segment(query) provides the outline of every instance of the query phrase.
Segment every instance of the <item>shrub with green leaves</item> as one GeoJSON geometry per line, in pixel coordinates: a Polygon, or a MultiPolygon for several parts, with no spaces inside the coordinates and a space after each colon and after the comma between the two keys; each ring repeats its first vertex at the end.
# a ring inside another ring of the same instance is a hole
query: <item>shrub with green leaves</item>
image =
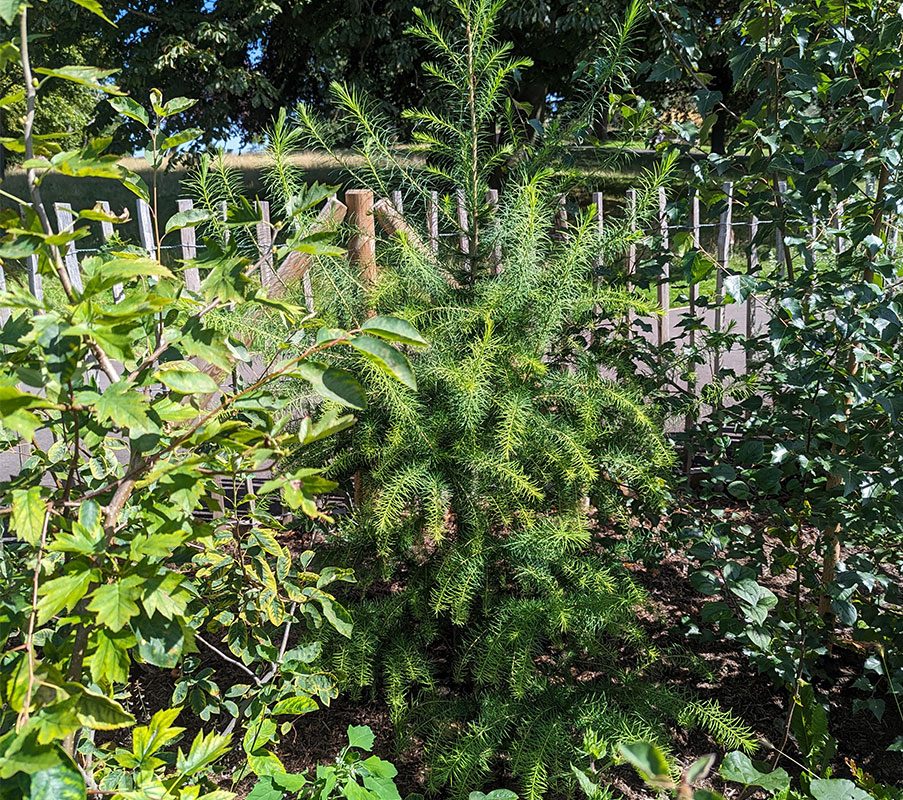
{"type": "MultiPolygon", "coordinates": [[[[329,591],[335,582],[352,580],[348,569],[310,569],[313,553],[292,551],[284,539],[279,506],[321,518],[315,495],[334,486],[317,468],[285,468],[283,458],[352,424],[350,414],[309,415],[292,426],[286,400],[273,391],[274,381],[296,380],[329,387],[334,404],[360,408],[363,392],[351,374],[321,363],[322,353],[372,340],[381,331],[324,333],[304,351],[279,360],[260,376],[221,387],[213,376],[224,376],[250,358],[243,343],[209,324],[211,312],[225,305],[249,314],[270,310],[296,322],[302,311],[267,294],[258,281],[259,265],[232,245],[208,241],[200,257],[180,266],[201,271],[200,290],[188,291],[183,276],[133,247],[116,245],[82,261],[78,273],[69,270],[62,253],[99,221],[121,223],[124,217],[96,208],[79,210],[69,229],[52,229],[40,190],[50,173],[119,180],[150,205],[157,252],[182,227],[204,220],[203,210],[159,220],[153,188],[122,168],[100,140],[74,151],[49,153],[33,137],[37,97],[48,81],[67,80],[110,95],[115,109],[147,126],[149,162],[155,169],[195,132],[179,130],[177,119],[192,101],[150,95],[151,110],[120,94],[104,72],[80,65],[33,71],[28,54],[28,7],[3,6],[4,20],[20,22],[22,38],[3,45],[22,60],[27,110],[22,139],[30,196],[0,216],[0,266],[10,282],[0,297],[0,453],[21,456],[21,467],[0,485],[0,796],[76,800],[90,791],[116,797],[227,798],[231,791],[205,793],[235,730],[243,734],[244,755],[235,779],[250,771],[271,775],[284,771],[272,747],[292,719],[329,703],[337,691],[330,671],[319,656],[324,627],[349,637],[350,616],[329,591]],[[42,300],[24,287],[22,271],[34,264],[47,289],[42,300]],[[198,731],[189,744],[177,719],[195,729],[212,720],[220,731],[198,731]],[[177,707],[167,708],[170,693],[157,687],[175,682],[177,707]]],[[[271,226],[280,259],[294,249],[332,253],[328,240],[295,238],[283,249],[279,225],[271,226]]],[[[237,233],[261,223],[246,204],[227,209],[227,224],[237,233]]],[[[370,359],[406,363],[403,355],[387,343],[370,359]]]]}
{"type": "MultiPolygon", "coordinates": [[[[721,28],[719,46],[730,58],[735,89],[754,99],[731,126],[724,155],[712,155],[698,170],[702,186],[731,175],[735,204],[760,220],[752,248],[776,256],[776,268],[754,274],[726,274],[723,281],[728,296],[752,304],[760,326],[749,339],[732,333],[698,337],[708,354],[731,345],[747,350],[749,375],[740,377],[727,368],[716,375],[708,397],[732,397],[732,402],[716,402],[711,421],[696,428],[695,449],[701,456],[702,496],[717,514],[677,518],[700,565],[693,582],[713,600],[703,608],[703,623],[714,634],[740,642],[757,666],[796,696],[802,680],[818,686],[835,680],[850,658],[862,666],[848,697],[853,711],[873,713],[890,739],[901,724],[903,601],[899,583],[903,537],[903,388],[901,266],[897,243],[903,198],[900,147],[903,142],[903,22],[897,2],[858,0],[849,3],[743,4],[721,28]],[[788,585],[786,593],[771,590],[779,580],[788,585]]],[[[694,369],[700,352],[665,353],[665,371],[694,369]]],[[[721,100],[716,92],[699,92],[700,111],[708,115],[721,100]]],[[[687,254],[694,264],[713,261],[702,251],[687,254]]],[[[706,131],[690,125],[692,143],[701,143],[706,131]]]]}
{"type": "MultiPolygon", "coordinates": [[[[539,135],[506,99],[514,73],[529,66],[493,38],[497,6],[477,0],[456,3],[454,28],[444,29],[425,16],[412,33],[426,41],[438,57],[425,68],[436,84],[437,108],[406,112],[421,161],[415,166],[393,159],[393,136],[368,100],[344,86],[333,87],[341,112],[340,135],[355,140],[367,169],[356,180],[384,196],[397,186],[403,193],[406,221],[382,199],[374,213],[392,233],[378,243],[378,280],[365,286],[355,265],[322,258],[311,271],[317,312],[328,327],[367,329],[369,312],[401,319],[393,332],[410,356],[414,374],[400,383],[378,368],[330,352],[330,363],[360,371],[370,402],[359,423],[307,457],[329,460],[330,477],[356,485],[353,513],[340,521],[333,542],[363,583],[350,597],[357,631],[352,641],[333,641],[334,664],[346,687],[383,695],[400,734],[425,738],[430,785],[460,795],[484,783],[493,771],[511,770],[526,797],[537,798],[574,780],[568,765],[580,750],[602,752],[642,733],[666,741],[668,719],[700,726],[731,746],[752,747],[749,730],[715,703],[687,696],[658,683],[666,656],[653,648],[635,612],[648,598],[608,549],[606,529],[644,514],[655,515],[667,496],[666,476],[673,459],[655,410],[629,384],[604,377],[600,361],[587,352],[587,332],[604,337],[625,311],[655,311],[617,285],[599,285],[594,276],[599,258],[616,258],[632,236],[617,224],[601,237],[592,214],[580,212],[569,224],[560,224],[559,194],[567,187],[553,171],[564,143],[588,128],[607,79],[623,65],[602,61],[585,105],[566,110],[539,135]],[[437,191],[438,243],[414,220],[437,191]],[[491,187],[502,188],[497,206],[486,195],[491,187]]],[[[279,122],[271,149],[277,174],[295,142],[309,142],[336,152],[318,120],[302,107],[297,111],[303,136],[279,122]]],[[[640,216],[651,214],[671,162],[646,178],[638,205],[640,216]]],[[[614,53],[626,53],[636,6],[617,34],[614,53]]]]}

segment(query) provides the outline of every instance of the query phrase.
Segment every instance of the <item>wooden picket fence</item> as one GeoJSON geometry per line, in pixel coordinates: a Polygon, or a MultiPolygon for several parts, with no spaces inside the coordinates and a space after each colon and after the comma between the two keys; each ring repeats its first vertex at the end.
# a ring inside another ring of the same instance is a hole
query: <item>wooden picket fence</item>
{"type": "MultiPolygon", "coordinates": [[[[733,185],[725,182],[718,220],[703,220],[698,194],[671,203],[664,189],[659,190],[657,222],[653,230],[646,230],[662,270],[654,290],[662,313],[650,319],[634,319],[630,331],[660,345],[677,338],[693,346],[697,340],[697,324],[680,324],[689,318],[718,333],[728,327],[751,336],[769,313],[753,296],[741,304],[725,303],[724,280],[731,271],[731,259],[738,231],[743,232],[745,272],[752,274],[760,269],[760,246],[752,246],[761,222],[755,218],[736,220],[733,185]],[[678,230],[688,234],[693,247],[702,247],[704,234],[714,241],[714,296],[700,307],[697,285],[691,283],[682,288],[687,305],[671,309],[671,259],[665,257],[678,230]]],[[[348,244],[348,258],[359,268],[364,286],[376,280],[377,225],[387,234],[403,233],[417,245],[438,253],[440,237],[454,237],[462,254],[470,251],[467,212],[460,191],[457,196],[456,217],[452,230],[440,230],[439,197],[435,192],[416,212],[424,214],[425,242],[407,220],[414,218],[415,209],[404,209],[401,191],[377,200],[370,190],[349,189],[340,202],[335,196],[326,202],[315,225],[349,224],[353,233],[348,244]]],[[[274,264],[269,202],[260,199],[257,204],[262,221],[256,227],[256,242],[259,252],[258,266],[262,285],[277,291],[286,280],[301,279],[309,311],[314,309],[309,273],[304,264],[292,263],[286,274],[274,264]]],[[[190,265],[200,249],[193,226],[179,230],[179,243],[162,247],[188,263],[182,274],[188,291],[200,291],[201,278],[196,267],[190,265]]],[[[134,209],[138,243],[153,258],[164,256],[157,252],[153,215],[147,203],[138,198],[134,209]]],[[[99,248],[81,248],[72,241],[65,250],[65,268],[74,287],[82,288],[80,259],[99,248]]],[[[715,375],[726,365],[741,373],[746,365],[741,352],[717,354],[706,371],[715,375]]],[[[591,206],[601,234],[610,223],[602,191],[591,194],[591,206]]],[[[637,217],[638,189],[627,189],[619,216],[630,225],[637,217]]],[[[76,217],[69,203],[55,203],[54,210],[58,231],[71,229],[76,217]]],[[[27,261],[28,287],[37,298],[44,296],[36,256],[27,261]]],[[[633,242],[625,253],[627,281],[640,265],[642,244],[633,242]]],[[[842,218],[843,209],[839,206],[829,220],[812,220],[812,241],[842,218]]],[[[98,244],[107,242],[115,235],[112,222],[99,222],[98,244]]],[[[565,230],[568,219],[567,197],[562,197],[555,227],[565,230]]],[[[772,252],[776,262],[783,262],[783,236],[777,230],[772,252]]],[[[486,198],[490,207],[498,204],[498,191],[491,190],[486,198]]],[[[177,211],[192,209],[192,200],[180,199],[177,211]]],[[[110,214],[110,203],[101,199],[95,206],[110,214]]],[[[896,251],[898,230],[894,226],[890,248],[896,251]]],[[[7,279],[0,264],[0,290],[4,289],[7,279]]],[[[122,287],[113,289],[116,300],[122,298],[122,287]]],[[[9,310],[0,309],[0,322],[5,321],[9,310]]],[[[843,242],[835,237],[834,246],[839,253],[843,242]]]]}
{"type": "MultiPolygon", "coordinates": [[[[704,221],[697,194],[676,203],[661,189],[658,198],[658,217],[653,230],[642,231],[651,238],[650,253],[655,253],[662,270],[656,285],[656,297],[662,313],[651,318],[631,318],[630,335],[644,336],[655,346],[676,339],[693,347],[697,340],[699,326],[718,332],[729,328],[751,336],[770,314],[753,295],[742,303],[724,302],[724,280],[731,271],[731,258],[737,231],[744,233],[744,270],[751,275],[760,269],[760,246],[752,246],[761,222],[754,217],[742,221],[735,218],[735,201],[732,183],[723,184],[719,218],[704,221]],[[701,247],[705,235],[714,240],[715,294],[701,304],[696,284],[685,285],[686,306],[671,308],[671,258],[666,257],[677,231],[688,233],[692,246],[701,247]]],[[[370,190],[347,189],[341,202],[336,196],[326,201],[313,225],[322,228],[349,225],[348,257],[359,271],[363,285],[372,285],[377,276],[377,225],[388,235],[402,233],[416,246],[438,253],[441,237],[449,237],[465,255],[471,248],[463,193],[458,193],[450,231],[440,229],[439,197],[434,192],[423,205],[425,241],[408,220],[413,219],[415,209],[404,209],[401,191],[377,200],[370,190]]],[[[276,295],[293,281],[301,281],[309,311],[314,311],[307,256],[290,255],[277,267],[274,261],[269,202],[261,200],[257,202],[261,221],[256,227],[255,240],[260,255],[256,263],[262,284],[276,295]]],[[[182,274],[188,291],[200,291],[201,275],[192,263],[200,249],[193,226],[179,230],[179,244],[162,246],[187,264],[182,274]]],[[[695,385],[702,385],[726,367],[739,374],[746,370],[746,354],[743,347],[713,354],[710,362],[696,370],[695,385]]],[[[134,209],[139,244],[153,259],[165,255],[158,252],[151,209],[139,198],[134,209]]],[[[64,250],[65,268],[74,287],[82,288],[80,259],[99,248],[79,248],[74,241],[64,250]]],[[[602,191],[591,194],[591,207],[601,234],[618,214],[608,215],[602,191]]],[[[43,298],[43,288],[36,257],[30,257],[26,265],[28,288],[36,298],[43,298]]],[[[636,220],[639,193],[635,188],[626,190],[619,222],[636,220]]],[[[54,212],[58,231],[72,228],[76,215],[68,203],[55,203],[54,212]]],[[[642,243],[632,242],[624,256],[628,282],[642,261],[642,243]]],[[[830,220],[812,220],[811,237],[813,241],[840,221],[844,210],[838,206],[830,220]]],[[[23,454],[0,453],[0,474],[15,474],[23,454]]],[[[568,200],[563,196],[555,224],[561,234],[568,224],[568,200]]],[[[100,221],[98,244],[110,241],[114,234],[113,223],[100,221]]],[[[776,262],[783,262],[783,237],[778,229],[772,252],[776,262]]],[[[192,201],[184,198],[176,203],[180,212],[193,208],[192,201]]],[[[897,251],[898,229],[894,225],[889,250],[897,251]]],[[[486,199],[490,207],[498,203],[498,192],[492,189],[486,199]]],[[[7,278],[0,263],[0,292],[5,288],[7,278]]],[[[110,203],[101,200],[94,206],[110,213],[110,203]]],[[[9,309],[0,309],[0,325],[8,319],[9,309]]],[[[839,253],[845,244],[835,236],[834,249],[839,253]]],[[[113,289],[116,300],[123,298],[122,286],[113,289]]]]}
{"type": "MultiPolygon", "coordinates": [[[[349,258],[360,264],[365,280],[374,278],[368,273],[375,270],[376,223],[389,232],[403,231],[416,239],[413,229],[406,221],[400,192],[393,192],[392,197],[375,201],[371,191],[351,189],[345,193],[345,204],[331,199],[330,214],[334,220],[346,219],[356,232],[349,245],[349,258]]],[[[699,197],[691,197],[689,220],[680,229],[689,231],[694,245],[700,246],[703,228],[717,227],[716,295],[723,297],[723,281],[728,269],[734,232],[737,227],[747,228],[752,239],[759,223],[756,219],[738,223],[733,217],[733,194],[731,184],[724,184],[725,206],[717,222],[701,222],[699,197]]],[[[458,197],[456,231],[440,231],[439,200],[435,193],[425,204],[426,246],[436,253],[441,236],[457,236],[459,249],[466,254],[470,247],[467,216],[462,195],[458,197]]],[[[256,229],[261,282],[266,286],[271,285],[275,276],[272,248],[269,202],[262,200],[257,203],[262,221],[256,229]]],[[[671,338],[673,327],[670,312],[671,279],[668,261],[663,259],[663,271],[657,286],[657,301],[663,312],[655,322],[655,340],[660,344],[671,338]]],[[[158,253],[151,210],[146,202],[137,198],[135,209],[139,245],[154,259],[164,254],[158,253]]],[[[668,197],[662,188],[659,198],[659,216],[657,230],[648,232],[659,237],[656,246],[660,252],[668,250],[674,226],[670,221],[668,197]]],[[[77,289],[82,287],[80,259],[98,248],[80,248],[72,241],[65,250],[65,267],[72,283],[77,289]]],[[[196,257],[199,248],[194,227],[180,229],[179,245],[163,245],[164,250],[175,251],[176,257],[189,261],[196,257]]],[[[27,263],[28,288],[39,300],[44,295],[36,257],[30,257],[27,263]]],[[[76,216],[69,203],[55,203],[54,209],[58,230],[72,229],[76,216]]],[[[600,232],[605,232],[606,211],[602,192],[594,192],[591,197],[600,232]]],[[[195,267],[188,266],[183,272],[187,290],[199,291],[200,275],[195,267]]],[[[625,198],[625,216],[635,220],[638,192],[628,188],[625,198]]],[[[634,242],[626,254],[627,277],[635,272],[639,259],[638,246],[634,242]]],[[[99,222],[99,242],[108,242],[114,235],[114,226],[110,221],[99,222]]],[[[758,248],[747,248],[747,270],[753,273],[758,267],[758,248]]],[[[687,287],[688,311],[692,316],[698,299],[695,284],[687,287]]],[[[567,223],[566,198],[562,198],[558,221],[562,229],[567,223]]],[[[724,313],[716,306],[713,323],[716,330],[722,330],[724,313]]],[[[191,199],[178,200],[178,211],[192,209],[191,199]]],[[[99,200],[95,206],[109,214],[111,210],[108,201],[99,200]]],[[[498,193],[493,189],[487,199],[491,205],[498,202],[498,193]]],[[[5,287],[6,278],[0,265],[0,291],[5,287]]],[[[121,300],[121,287],[114,287],[114,297],[121,300]]],[[[782,257],[776,249],[776,259],[782,257]]]]}

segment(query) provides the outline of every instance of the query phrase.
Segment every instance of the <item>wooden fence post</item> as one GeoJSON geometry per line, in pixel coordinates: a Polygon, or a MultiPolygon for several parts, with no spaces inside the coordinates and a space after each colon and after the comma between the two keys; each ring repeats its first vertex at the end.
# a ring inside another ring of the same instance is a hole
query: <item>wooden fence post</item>
{"type": "Polygon", "coordinates": [[[137,202],[139,233],[139,239],[142,246],[147,252],[152,259],[157,259],[157,254],[150,207],[143,199],[139,198],[137,202]]]}
{"type": "MultiPolygon", "coordinates": [[[[180,229],[180,241],[182,258],[186,261],[190,261],[196,258],[197,254],[196,239],[196,232],[193,226],[180,229]]],[[[184,274],[186,288],[193,293],[200,293],[200,277],[197,267],[185,267],[184,274]]],[[[193,202],[189,199],[178,199],[177,204],[179,212],[187,211],[193,208],[193,202]]]]}
{"type": "MultiPolygon", "coordinates": [[[[375,254],[375,221],[373,213],[374,200],[373,191],[364,189],[352,189],[345,192],[345,201],[348,211],[348,218],[355,232],[348,244],[348,257],[351,264],[356,265],[360,273],[362,284],[367,292],[374,284],[377,278],[377,272],[375,254]]],[[[360,505],[364,498],[363,474],[359,469],[353,475],[353,500],[355,505],[360,505]]],[[[375,312],[368,308],[368,316],[373,316],[375,312]]]]}
{"type": "Polygon", "coordinates": [[[661,313],[657,320],[657,341],[660,346],[670,339],[670,275],[669,232],[667,214],[667,197],[664,187],[659,187],[659,223],[661,243],[661,247],[665,257],[662,263],[662,273],[657,288],[658,303],[661,313]]]}
{"type": "Polygon", "coordinates": [[[362,189],[347,190],[345,197],[345,203],[348,209],[348,218],[355,232],[348,244],[348,257],[350,262],[358,267],[363,285],[367,291],[375,284],[377,277],[375,250],[375,222],[373,214],[374,197],[372,190],[362,189]]]}
{"type": "MultiPolygon", "coordinates": [[[[70,241],[66,246],[65,261],[66,272],[73,287],[81,292],[83,287],[77,253],[74,241],[70,241]]],[[[54,207],[57,219],[59,232],[61,233],[74,227],[74,219],[70,204],[66,203],[55,203],[54,207]]]]}

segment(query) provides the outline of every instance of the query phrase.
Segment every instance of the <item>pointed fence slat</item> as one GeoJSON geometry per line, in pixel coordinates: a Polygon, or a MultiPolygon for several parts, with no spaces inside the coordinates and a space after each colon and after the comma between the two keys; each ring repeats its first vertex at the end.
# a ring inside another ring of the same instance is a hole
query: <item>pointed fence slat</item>
{"type": "MultiPolygon", "coordinates": [[[[690,231],[692,246],[697,252],[701,249],[701,234],[700,201],[698,192],[693,189],[690,201],[690,231]]],[[[691,274],[688,289],[689,315],[694,325],[691,325],[689,333],[689,344],[691,348],[695,346],[696,337],[695,324],[697,315],[697,307],[698,287],[691,274]]]]}
{"type": "MultiPolygon", "coordinates": [[[[775,257],[778,275],[786,275],[786,251],[785,240],[786,232],[780,219],[775,229],[775,257]]],[[[777,206],[783,215],[783,199],[786,195],[787,191],[787,182],[782,180],[777,182],[778,201],[777,206]]]]}
{"type": "MultiPolygon", "coordinates": [[[[315,310],[313,289],[312,282],[312,271],[309,266],[302,276],[302,287],[305,299],[305,306],[308,312],[312,314],[315,310]]],[[[324,210],[338,203],[337,196],[332,194],[324,207],[324,210]]],[[[266,220],[269,222],[269,215],[266,220]]],[[[271,251],[273,246],[271,242],[271,251]]],[[[271,252],[271,261],[273,256],[271,252]]]]}
{"type": "Polygon", "coordinates": [[[151,211],[150,207],[143,199],[139,198],[137,203],[139,234],[139,240],[142,247],[152,259],[156,259],[157,255],[151,211]]]}
{"type": "MultiPolygon", "coordinates": [[[[112,222],[105,220],[101,220],[101,239],[103,243],[107,243],[113,238],[115,231],[112,222]]],[[[112,287],[113,298],[116,303],[121,302],[124,298],[124,292],[122,284],[118,283],[112,287]]],[[[111,215],[111,208],[109,202],[105,201],[97,201],[96,205],[106,214],[111,215]]]]}
{"type": "MultiPolygon", "coordinates": [[[[627,207],[628,233],[632,236],[636,233],[637,215],[637,191],[631,188],[626,191],[627,207]]],[[[637,258],[637,250],[635,242],[632,239],[628,247],[626,267],[627,271],[628,286],[630,285],[630,281],[636,270],[637,258]]]]}
{"type": "MultiPolygon", "coordinates": [[[[757,239],[759,221],[757,217],[753,216],[750,223],[750,237],[747,258],[747,272],[750,277],[757,275],[760,268],[757,239]]],[[[751,348],[748,343],[755,333],[755,306],[756,300],[753,293],[749,293],[746,299],[745,318],[745,335],[748,341],[745,350],[745,363],[748,368],[751,358],[751,348]]]]}
{"type": "MultiPolygon", "coordinates": [[[[837,230],[841,230],[843,226],[844,208],[844,204],[841,200],[836,206],[835,213],[834,226],[837,230]]],[[[845,238],[837,234],[835,237],[835,255],[840,255],[846,248],[845,238]]]]}
{"type": "MultiPolygon", "coordinates": [[[[228,203],[225,201],[221,201],[219,205],[219,216],[222,221],[227,221],[228,217],[228,203]]],[[[225,242],[230,241],[231,233],[228,227],[224,227],[223,232],[223,238],[225,242]]]]}
{"type": "MultiPolygon", "coordinates": [[[[701,251],[701,230],[700,203],[698,191],[692,190],[690,198],[690,222],[689,229],[693,250],[701,251]]],[[[688,314],[690,323],[689,330],[689,347],[694,349],[696,341],[697,305],[698,289],[692,273],[688,282],[688,314]]],[[[685,453],[685,471],[688,476],[691,471],[694,459],[693,439],[688,435],[685,453]]],[[[697,395],[696,369],[691,369],[687,381],[687,390],[690,397],[695,399],[697,395]]],[[[684,419],[685,433],[691,434],[696,423],[695,412],[691,405],[684,419]]]]}
{"type": "MultiPolygon", "coordinates": [[[[101,234],[103,242],[107,242],[113,238],[114,234],[114,228],[113,223],[108,220],[101,220],[101,234]]],[[[101,200],[95,204],[100,207],[101,211],[108,215],[112,216],[111,206],[110,206],[109,202],[101,200]]]]}
{"type": "MultiPolygon", "coordinates": [[[[71,241],[67,244],[64,258],[66,273],[73,287],[82,292],[83,286],[75,243],[71,241]]],[[[70,203],[55,203],[54,207],[58,225],[59,232],[70,230],[74,227],[74,218],[70,203]]]]}
{"type": "Polygon", "coordinates": [[[38,259],[36,255],[32,255],[27,258],[27,275],[30,293],[39,301],[43,301],[43,280],[40,274],[39,269],[38,259]]]}
{"type": "Polygon", "coordinates": [[[559,239],[563,239],[566,233],[568,225],[567,198],[564,193],[559,197],[558,208],[555,217],[555,234],[559,239]]]}
{"type": "MultiPolygon", "coordinates": [[[[192,261],[197,257],[196,230],[192,225],[184,228],[180,229],[180,242],[181,258],[186,261],[192,261]]],[[[200,293],[200,277],[197,267],[186,267],[183,272],[186,288],[192,293],[200,293]]],[[[178,199],[177,204],[179,212],[189,211],[194,207],[191,199],[178,199]]]]}
{"type": "MultiPolygon", "coordinates": [[[[489,188],[486,193],[486,202],[493,215],[497,213],[499,202],[499,193],[497,189],[489,188]]],[[[492,270],[493,274],[498,274],[500,270],[502,257],[501,246],[497,242],[493,247],[491,258],[492,270]]]]}
{"type": "Polygon", "coordinates": [[[662,272],[657,288],[657,294],[658,304],[661,312],[656,321],[657,341],[660,346],[670,339],[670,256],[668,252],[670,244],[667,211],[667,197],[665,189],[661,187],[658,194],[659,206],[658,213],[659,229],[662,252],[665,256],[662,263],[662,272]]]}
{"type": "MultiPolygon", "coordinates": [[[[633,287],[633,277],[636,271],[637,261],[637,248],[633,238],[636,232],[637,220],[637,191],[631,188],[626,191],[628,232],[631,238],[628,248],[626,266],[626,287],[629,292],[633,287]]],[[[627,312],[627,335],[632,335],[632,323],[634,315],[632,311],[627,312]]]]}
{"type": "Polygon", "coordinates": [[[465,197],[463,189],[456,190],[457,218],[459,232],[459,248],[461,253],[466,255],[470,254],[469,226],[468,214],[466,206],[465,197]]]}
{"type": "MultiPolygon", "coordinates": [[[[605,221],[604,196],[602,192],[594,192],[592,195],[592,204],[596,222],[597,233],[600,238],[604,235],[605,221]]],[[[597,258],[597,265],[601,266],[603,258],[601,251],[597,258]]]]}
{"type": "Polygon", "coordinates": [[[268,201],[258,201],[258,209],[262,220],[256,226],[256,240],[260,258],[259,260],[261,285],[265,288],[269,287],[275,279],[275,273],[273,257],[273,243],[272,230],[270,222],[270,206],[268,201]]]}
{"type": "MultiPolygon", "coordinates": [[[[733,192],[733,185],[730,181],[723,185],[726,203],[725,208],[720,217],[718,233],[718,244],[714,319],[713,331],[719,334],[723,329],[724,277],[728,269],[731,247],[733,192]]],[[[720,372],[722,360],[720,349],[716,347],[714,357],[714,374],[716,375],[720,372]]]]}

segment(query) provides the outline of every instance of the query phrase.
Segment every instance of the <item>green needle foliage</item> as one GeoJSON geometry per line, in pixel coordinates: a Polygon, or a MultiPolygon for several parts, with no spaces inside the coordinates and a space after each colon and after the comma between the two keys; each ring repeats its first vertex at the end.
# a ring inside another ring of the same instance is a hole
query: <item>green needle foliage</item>
{"type": "MultiPolygon", "coordinates": [[[[425,67],[443,101],[439,109],[408,112],[421,162],[397,161],[392,154],[396,140],[368,101],[345,87],[333,87],[344,116],[337,133],[355,139],[366,170],[357,177],[382,195],[401,184],[406,206],[420,211],[435,191],[442,230],[453,233],[430,247],[427,233],[413,224],[379,242],[379,280],[367,287],[346,261],[320,260],[311,274],[320,315],[327,326],[368,328],[367,311],[395,317],[394,339],[402,345],[425,345],[410,354],[416,380],[398,382],[377,366],[328,355],[363,377],[370,405],[355,428],[341,433],[311,458],[328,460],[333,477],[357,483],[355,509],[339,527],[337,541],[362,583],[351,603],[356,623],[354,640],[335,643],[335,666],[348,689],[379,689],[400,732],[425,738],[432,786],[460,795],[484,784],[492,771],[509,770],[529,799],[573,779],[570,764],[582,752],[609,753],[617,743],[644,737],[665,740],[668,720],[702,727],[730,746],[751,747],[749,732],[733,716],[713,705],[653,687],[661,661],[635,615],[647,596],[604,545],[605,527],[660,508],[667,497],[665,476],[673,458],[656,413],[625,379],[612,380],[588,351],[587,336],[609,336],[625,312],[655,312],[619,286],[600,286],[595,275],[600,258],[613,258],[631,242],[628,230],[613,224],[603,237],[588,211],[562,225],[559,198],[566,187],[554,169],[564,142],[572,142],[590,124],[604,83],[620,66],[603,61],[593,67],[585,104],[564,113],[552,130],[526,125],[507,98],[511,82],[529,64],[493,38],[499,3],[463,0],[454,5],[460,26],[447,32],[424,15],[412,33],[430,43],[438,59],[425,67]],[[502,187],[497,207],[486,199],[491,186],[502,187]]],[[[668,161],[642,185],[638,214],[650,216],[671,165],[668,161]]],[[[320,122],[302,107],[298,114],[309,139],[337,154],[320,122]]],[[[280,119],[272,152],[277,176],[293,144],[280,119]]],[[[615,37],[627,53],[635,8],[615,37]]]]}

